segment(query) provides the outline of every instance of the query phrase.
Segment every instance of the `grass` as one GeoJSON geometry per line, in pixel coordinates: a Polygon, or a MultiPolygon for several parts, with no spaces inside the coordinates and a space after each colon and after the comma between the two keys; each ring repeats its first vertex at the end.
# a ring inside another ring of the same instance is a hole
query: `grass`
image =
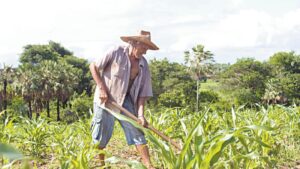
{"type": "Polygon", "coordinates": [[[216,92],[221,99],[224,99],[226,100],[231,97],[227,94],[229,93],[225,93],[223,89],[222,91],[221,85],[220,83],[214,80],[209,79],[205,82],[201,82],[200,87],[200,91],[212,91],[216,92]]]}

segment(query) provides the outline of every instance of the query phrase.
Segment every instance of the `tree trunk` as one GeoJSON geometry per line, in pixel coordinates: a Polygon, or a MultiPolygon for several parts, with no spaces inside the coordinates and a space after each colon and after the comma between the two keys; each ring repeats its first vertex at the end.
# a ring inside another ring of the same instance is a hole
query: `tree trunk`
{"type": "Polygon", "coordinates": [[[28,117],[31,119],[32,119],[32,107],[31,102],[30,100],[28,104],[30,105],[28,105],[29,107],[28,117]]]}
{"type": "Polygon", "coordinates": [[[59,99],[57,97],[57,121],[60,121],[60,108],[59,105],[60,107],[59,103],[59,99]]]}
{"type": "Polygon", "coordinates": [[[51,118],[50,117],[50,106],[49,102],[51,101],[46,101],[46,105],[47,113],[47,117],[51,118]]]}
{"type": "Polygon", "coordinates": [[[36,113],[36,121],[38,119],[40,115],[39,110],[37,110],[36,113]]]}
{"type": "Polygon", "coordinates": [[[197,80],[197,99],[196,108],[196,112],[198,112],[199,104],[199,80],[197,80]]]}
{"type": "Polygon", "coordinates": [[[65,110],[67,101],[62,102],[63,105],[62,105],[65,110]]]}
{"type": "Polygon", "coordinates": [[[39,113],[38,104],[38,100],[35,101],[33,107],[34,105],[34,111],[36,114],[36,119],[38,119],[39,113]]]}
{"type": "Polygon", "coordinates": [[[7,116],[7,110],[6,112],[7,106],[7,81],[8,80],[4,79],[4,94],[3,103],[4,107],[3,105],[4,109],[4,115],[6,119],[7,116]]]}

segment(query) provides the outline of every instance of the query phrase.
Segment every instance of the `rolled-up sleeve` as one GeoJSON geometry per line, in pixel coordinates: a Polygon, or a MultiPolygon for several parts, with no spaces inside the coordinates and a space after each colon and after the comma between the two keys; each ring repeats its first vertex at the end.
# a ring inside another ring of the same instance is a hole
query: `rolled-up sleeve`
{"type": "Polygon", "coordinates": [[[148,65],[146,64],[144,68],[142,80],[140,89],[138,97],[152,97],[153,95],[152,88],[152,84],[150,71],[148,65]]]}

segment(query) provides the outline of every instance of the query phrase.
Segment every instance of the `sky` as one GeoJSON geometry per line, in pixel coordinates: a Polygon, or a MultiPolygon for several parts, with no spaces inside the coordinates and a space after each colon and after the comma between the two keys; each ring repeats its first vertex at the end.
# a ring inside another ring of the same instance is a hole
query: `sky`
{"type": "Polygon", "coordinates": [[[103,55],[111,46],[127,45],[120,40],[120,36],[137,35],[140,30],[146,30],[151,32],[151,39],[161,49],[157,51],[148,51],[146,57],[149,61],[154,58],[161,59],[166,58],[173,62],[183,63],[183,52],[199,44],[205,45],[205,49],[213,52],[216,63],[235,63],[238,58],[250,57],[261,61],[265,61],[276,52],[293,50],[300,55],[300,0],[294,0],[188,0],[91,0],[11,0],[0,2],[0,65],[5,64],[15,66],[19,64],[18,60],[25,46],[29,44],[46,44],[51,40],[59,43],[66,48],[73,51],[74,55],[92,61],[103,55]]]}

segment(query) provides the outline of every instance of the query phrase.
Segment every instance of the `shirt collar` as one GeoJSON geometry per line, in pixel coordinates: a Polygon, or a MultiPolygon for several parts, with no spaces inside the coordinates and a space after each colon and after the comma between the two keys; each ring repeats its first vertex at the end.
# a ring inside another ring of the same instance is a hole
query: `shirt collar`
{"type": "MultiPolygon", "coordinates": [[[[139,65],[140,67],[144,67],[145,65],[145,63],[144,58],[145,60],[144,55],[139,61],[139,65]]],[[[124,49],[124,53],[127,57],[128,59],[129,57],[128,58],[129,54],[129,46],[126,46],[124,49]]]]}

